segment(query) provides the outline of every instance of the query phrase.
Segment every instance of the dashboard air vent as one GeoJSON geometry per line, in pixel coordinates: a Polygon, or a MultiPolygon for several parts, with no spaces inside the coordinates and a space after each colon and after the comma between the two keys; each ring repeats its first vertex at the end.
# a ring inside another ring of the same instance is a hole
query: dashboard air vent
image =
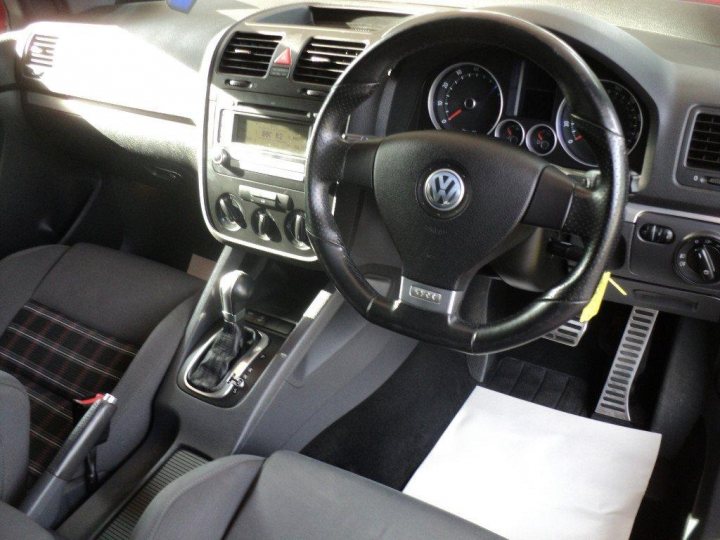
{"type": "Polygon", "coordinates": [[[24,59],[25,72],[28,76],[38,78],[42,76],[47,70],[53,67],[54,60],[58,38],[54,36],[35,34],[31,39],[24,59]]]}
{"type": "Polygon", "coordinates": [[[231,38],[222,55],[219,68],[220,72],[238,75],[263,77],[266,73],[273,55],[282,37],[278,35],[273,35],[237,32],[231,38]]]}
{"type": "Polygon", "coordinates": [[[696,116],[687,153],[686,164],[688,167],[716,171],[720,171],[720,114],[700,113],[696,116]]]}
{"type": "Polygon", "coordinates": [[[325,85],[330,86],[336,81],[349,65],[365,48],[365,44],[357,42],[338,41],[325,39],[312,39],[306,46],[301,54],[293,76],[296,81],[325,85]]]}

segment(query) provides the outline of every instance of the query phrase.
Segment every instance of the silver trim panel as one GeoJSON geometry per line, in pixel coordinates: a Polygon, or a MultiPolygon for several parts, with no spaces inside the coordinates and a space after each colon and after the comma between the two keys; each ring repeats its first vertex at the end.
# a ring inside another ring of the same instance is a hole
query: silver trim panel
{"type": "Polygon", "coordinates": [[[720,217],[683,211],[660,207],[656,207],[630,202],[626,204],[624,211],[624,222],[636,223],[641,216],[646,213],[651,213],[682,218],[709,223],[720,224],[720,217]]]}
{"type": "Polygon", "coordinates": [[[399,298],[400,302],[428,311],[446,314],[450,314],[456,311],[462,300],[463,295],[462,291],[448,290],[430,286],[407,278],[403,276],[400,283],[400,294],[399,298]]]}

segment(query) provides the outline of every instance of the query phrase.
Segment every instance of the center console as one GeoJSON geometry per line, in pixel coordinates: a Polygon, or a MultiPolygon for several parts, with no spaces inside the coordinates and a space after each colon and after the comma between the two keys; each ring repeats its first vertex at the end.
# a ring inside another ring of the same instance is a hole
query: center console
{"type": "Polygon", "coordinates": [[[279,27],[275,24],[248,21],[237,25],[220,41],[212,66],[209,93],[204,162],[201,180],[206,223],[215,237],[228,244],[249,247],[296,260],[310,262],[317,260],[305,232],[305,169],[308,143],[314,121],[332,84],[370,41],[367,32],[323,28],[323,38],[317,37],[318,28],[303,25],[279,27]]]}

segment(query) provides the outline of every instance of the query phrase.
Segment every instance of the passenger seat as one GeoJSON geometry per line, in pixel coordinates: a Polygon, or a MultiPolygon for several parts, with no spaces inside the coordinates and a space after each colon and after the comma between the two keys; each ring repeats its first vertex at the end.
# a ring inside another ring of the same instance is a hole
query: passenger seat
{"type": "MultiPolygon", "coordinates": [[[[149,427],[152,399],[176,350],[193,309],[196,295],[203,285],[201,281],[182,272],[142,258],[94,245],[80,244],[71,247],[56,245],[30,249],[0,260],[0,369],[18,380],[27,391],[30,405],[29,472],[31,480],[41,475],[69,434],[77,417],[73,402],[111,391],[118,399],[118,411],[113,419],[108,442],[98,448],[97,463],[99,473],[117,466],[142,439],[149,427]]],[[[0,480],[7,479],[6,489],[0,491],[0,499],[17,503],[25,482],[17,483],[18,467],[24,467],[24,460],[6,454],[8,446],[4,440],[0,447],[0,480]]],[[[8,426],[3,414],[0,436],[15,437],[16,448],[23,448],[22,422],[8,426]]],[[[2,376],[0,382],[6,393],[14,393],[12,379],[2,376]]]]}

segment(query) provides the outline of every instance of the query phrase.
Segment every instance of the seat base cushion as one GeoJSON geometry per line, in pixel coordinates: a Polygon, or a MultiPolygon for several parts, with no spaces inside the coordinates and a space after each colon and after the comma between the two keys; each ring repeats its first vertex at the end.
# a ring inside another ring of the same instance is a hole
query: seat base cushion
{"type": "Polygon", "coordinates": [[[12,504],[17,504],[24,493],[25,481],[25,473],[28,462],[28,454],[30,415],[28,396],[24,387],[17,379],[4,372],[0,371],[0,500],[12,504]]]}
{"type": "Polygon", "coordinates": [[[40,476],[73,429],[73,400],[80,400],[113,390],[137,353],[136,347],[82,325],[34,301],[30,301],[21,309],[0,338],[0,368],[18,378],[26,388],[30,398],[31,418],[29,470],[32,476],[40,476]]]}
{"type": "Polygon", "coordinates": [[[217,460],[194,470],[166,487],[149,506],[133,533],[134,539],[177,540],[194,538],[240,540],[328,539],[363,540],[382,538],[397,540],[434,540],[438,538],[496,540],[500,537],[464,520],[386,487],[348,472],[294,453],[280,451],[264,461],[247,456],[234,456],[217,460]]]}
{"type": "Polygon", "coordinates": [[[36,523],[26,515],[18,510],[4,503],[0,503],[0,540],[16,540],[20,539],[29,540],[55,540],[58,538],[36,523]]]}

